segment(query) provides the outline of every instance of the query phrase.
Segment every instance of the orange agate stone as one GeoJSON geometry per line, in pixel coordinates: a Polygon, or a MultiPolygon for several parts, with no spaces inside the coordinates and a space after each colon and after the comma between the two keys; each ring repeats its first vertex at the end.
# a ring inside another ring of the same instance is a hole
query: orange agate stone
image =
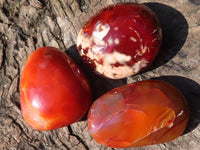
{"type": "Polygon", "coordinates": [[[188,121],[189,115],[189,110],[187,102],[185,98],[179,90],[166,82],[153,80],[138,82],[113,89],[96,100],[91,107],[89,111],[88,118],[88,125],[89,131],[93,138],[98,142],[104,145],[111,147],[117,148],[130,147],[134,147],[161,143],[170,141],[176,138],[182,134],[186,127],[188,121]]]}
{"type": "Polygon", "coordinates": [[[43,47],[33,52],[27,61],[22,74],[21,79],[20,85],[21,107],[22,114],[25,121],[33,128],[39,130],[51,130],[63,127],[71,124],[81,119],[88,109],[92,98],[90,86],[88,81],[84,74],[81,70],[72,59],[59,49],[52,47],[43,47]]]}

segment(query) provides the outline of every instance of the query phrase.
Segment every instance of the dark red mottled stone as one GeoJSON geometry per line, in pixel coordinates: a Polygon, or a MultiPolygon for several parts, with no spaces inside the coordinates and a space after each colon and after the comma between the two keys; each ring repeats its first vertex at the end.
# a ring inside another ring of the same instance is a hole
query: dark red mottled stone
{"type": "Polygon", "coordinates": [[[156,16],[151,9],[141,4],[135,3],[118,3],[118,4],[109,6],[103,9],[89,20],[82,29],[78,35],[77,44],[80,55],[89,57],[90,59],[94,61],[96,73],[97,72],[109,78],[117,79],[126,77],[137,73],[146,68],[151,64],[155,57],[160,47],[162,39],[161,28],[158,20],[156,16]],[[101,58],[103,60],[102,64],[98,62],[101,58]],[[114,76],[111,74],[117,74],[114,76]]]}

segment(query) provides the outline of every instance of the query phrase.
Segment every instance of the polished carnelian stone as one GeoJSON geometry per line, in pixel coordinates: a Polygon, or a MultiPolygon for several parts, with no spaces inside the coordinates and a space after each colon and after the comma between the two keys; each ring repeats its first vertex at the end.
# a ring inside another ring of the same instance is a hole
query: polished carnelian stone
{"type": "Polygon", "coordinates": [[[162,39],[161,28],[158,20],[156,16],[153,11],[149,8],[141,4],[137,3],[118,3],[118,4],[109,6],[103,9],[97,14],[90,19],[82,28],[78,35],[77,41],[77,45],[79,52],[82,57],[83,61],[93,70],[99,74],[109,78],[116,79],[124,78],[137,73],[148,67],[154,59],[160,47],[162,39]]]}
{"type": "Polygon", "coordinates": [[[146,81],[138,82],[113,89],[96,100],[91,107],[88,114],[88,128],[90,133],[95,140],[100,143],[107,146],[117,148],[130,147],[134,147],[155,144],[166,142],[170,141],[176,138],[182,134],[187,124],[189,116],[189,111],[187,102],[185,98],[179,90],[165,82],[161,81],[151,80],[146,81]]]}
{"type": "Polygon", "coordinates": [[[90,104],[91,100],[91,90],[88,82],[84,74],[71,58],[61,51],[56,48],[50,47],[42,47],[31,54],[25,65],[21,78],[20,87],[21,105],[21,109],[23,117],[28,124],[33,128],[40,130],[50,130],[58,128],[69,125],[72,123],[81,119],[86,112],[90,104]]]}

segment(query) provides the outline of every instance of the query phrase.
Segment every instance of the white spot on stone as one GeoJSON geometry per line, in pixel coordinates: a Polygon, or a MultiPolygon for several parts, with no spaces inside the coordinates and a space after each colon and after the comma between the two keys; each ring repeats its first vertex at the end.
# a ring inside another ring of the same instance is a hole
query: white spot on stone
{"type": "Polygon", "coordinates": [[[95,128],[95,125],[93,124],[90,126],[93,128],[95,128]]]}
{"type": "Polygon", "coordinates": [[[144,59],[141,60],[136,63],[131,67],[131,66],[126,65],[127,62],[131,60],[131,56],[128,56],[115,51],[115,52],[104,55],[100,52],[99,53],[95,55],[91,52],[89,51],[88,55],[87,56],[91,58],[94,62],[96,66],[96,71],[108,77],[109,78],[117,79],[124,78],[128,76],[132,75],[139,72],[140,70],[148,64],[148,63],[149,62],[144,59]],[[114,68],[112,64],[116,64],[114,63],[119,63],[123,65],[121,66],[115,67],[114,68]],[[103,65],[98,63],[98,60],[102,59],[103,59],[103,65]]]}
{"type": "Polygon", "coordinates": [[[117,63],[124,64],[129,61],[131,60],[131,56],[126,55],[115,51],[113,53],[109,53],[105,54],[104,59],[103,59],[105,64],[107,64],[111,65],[117,63]]]}
{"type": "MultiPolygon", "coordinates": [[[[138,55],[138,53],[136,53],[134,56],[135,59],[138,55]]],[[[137,52],[137,50],[135,51],[137,52]]]]}
{"type": "Polygon", "coordinates": [[[39,101],[37,96],[33,99],[32,104],[33,106],[37,108],[40,108],[40,105],[38,101],[39,101]]]}
{"type": "Polygon", "coordinates": [[[154,29],[153,32],[153,34],[158,31],[158,29],[154,29]]]}
{"type": "Polygon", "coordinates": [[[135,30],[134,31],[138,37],[138,40],[139,38],[141,42],[142,40],[142,39],[139,33],[135,30]]]}
{"type": "Polygon", "coordinates": [[[114,30],[116,30],[116,31],[120,29],[117,27],[115,27],[114,30]]]}
{"type": "Polygon", "coordinates": [[[99,50],[103,47],[94,46],[96,47],[93,47],[92,51],[90,48],[87,53],[87,54],[84,55],[90,58],[90,59],[94,61],[95,65],[99,64],[95,61],[98,61],[104,58],[102,57],[104,56],[102,52],[102,51],[99,50]]]}
{"type": "Polygon", "coordinates": [[[138,73],[141,69],[147,66],[148,62],[146,59],[141,59],[141,60],[134,64],[132,67],[134,73],[138,73]]]}
{"type": "Polygon", "coordinates": [[[136,50],[136,55],[133,57],[136,58],[137,56],[141,56],[142,54],[140,50],[136,50]]]}
{"type": "Polygon", "coordinates": [[[134,42],[137,42],[137,39],[133,37],[130,37],[130,40],[134,42]]]}
{"type": "MultiPolygon", "coordinates": [[[[93,38],[93,41],[97,47],[102,47],[106,46],[106,43],[104,41],[97,38],[93,38]]],[[[91,46],[92,48],[92,44],[91,42],[91,46]]]]}
{"type": "Polygon", "coordinates": [[[78,74],[80,74],[80,70],[78,68],[77,70],[78,74]]]}
{"type": "Polygon", "coordinates": [[[77,45],[79,45],[83,48],[81,49],[85,49],[91,47],[92,43],[91,38],[92,40],[92,37],[88,38],[90,37],[83,33],[85,32],[82,30],[81,30],[78,35],[77,41],[77,45]]]}
{"type": "MultiPolygon", "coordinates": [[[[79,45],[83,48],[81,49],[88,49],[86,48],[91,49],[91,47],[93,51],[98,51],[107,46],[107,45],[102,39],[106,36],[110,29],[110,26],[108,24],[104,25],[103,26],[100,22],[95,29],[92,35],[89,35],[82,30],[79,32],[77,40],[77,45],[79,45]]],[[[83,50],[80,54],[84,55],[83,50]]]]}
{"type": "Polygon", "coordinates": [[[92,51],[94,52],[98,51],[97,52],[104,48],[103,44],[102,46],[100,45],[98,46],[96,45],[92,47],[92,51]]]}
{"type": "Polygon", "coordinates": [[[131,56],[128,56],[124,54],[114,51],[113,53],[109,53],[104,55],[103,60],[103,65],[98,63],[97,61],[94,62],[96,66],[96,71],[102,74],[103,74],[109,78],[117,79],[126,77],[127,76],[132,75],[132,69],[131,67],[126,65],[126,61],[127,62],[131,60],[131,56]],[[124,64],[122,66],[114,67],[111,65],[116,63],[124,64]]]}
{"type": "Polygon", "coordinates": [[[113,41],[111,37],[109,37],[108,42],[109,45],[112,45],[113,43],[113,41]]]}
{"type": "Polygon", "coordinates": [[[132,69],[132,68],[126,65],[121,66],[117,67],[112,67],[112,66],[108,64],[104,65],[106,64],[102,65],[104,66],[100,65],[97,64],[96,67],[97,72],[101,73],[107,77],[109,78],[116,79],[124,78],[133,74],[132,69]]]}
{"type": "Polygon", "coordinates": [[[117,38],[114,40],[115,44],[119,44],[119,39],[117,38]]]}
{"type": "Polygon", "coordinates": [[[133,31],[133,28],[131,27],[128,28],[133,31]]]}
{"type": "Polygon", "coordinates": [[[110,26],[108,24],[102,25],[104,24],[99,23],[96,27],[95,31],[93,32],[93,36],[101,40],[107,35],[110,29],[110,26]]]}
{"type": "Polygon", "coordinates": [[[173,122],[169,122],[167,126],[170,128],[174,125],[173,122]]]}
{"type": "Polygon", "coordinates": [[[184,111],[182,109],[181,112],[175,117],[178,117],[182,115],[184,111]]]}
{"type": "Polygon", "coordinates": [[[141,53],[144,54],[146,52],[147,48],[147,46],[145,46],[141,45],[141,53]]]}
{"type": "Polygon", "coordinates": [[[84,50],[82,48],[80,51],[80,55],[84,55],[84,50]]]}
{"type": "Polygon", "coordinates": [[[152,40],[152,43],[158,39],[156,38],[152,40]]]}

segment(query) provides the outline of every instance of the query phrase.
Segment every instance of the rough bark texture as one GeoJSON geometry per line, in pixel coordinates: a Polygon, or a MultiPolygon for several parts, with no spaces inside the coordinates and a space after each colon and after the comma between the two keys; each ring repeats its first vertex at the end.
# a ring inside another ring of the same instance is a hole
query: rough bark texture
{"type": "Polygon", "coordinates": [[[94,150],[105,149],[109,150],[113,149],[101,145],[95,142],[88,133],[86,121],[86,117],[78,122],[66,127],[51,131],[40,131],[34,130],[27,125],[23,119],[21,114],[20,107],[19,82],[23,67],[29,55],[38,48],[44,46],[53,46],[59,48],[68,54],[82,67],[90,81],[93,91],[93,98],[94,100],[102,94],[111,89],[118,86],[129,83],[147,79],[160,79],[168,82],[179,88],[187,98],[189,103],[191,112],[188,126],[184,134],[174,141],[162,144],[136,148],[129,148],[135,150],[168,150],[199,150],[200,148],[200,53],[200,4],[199,0],[136,0],[140,3],[144,3],[155,11],[159,18],[163,29],[163,45],[156,59],[149,69],[139,74],[123,80],[108,80],[95,75],[86,68],[81,61],[75,45],[77,34],[87,20],[100,9],[110,4],[120,2],[120,0],[40,0],[1,0],[0,3],[0,149],[29,149],[61,149],[94,150]]]}

